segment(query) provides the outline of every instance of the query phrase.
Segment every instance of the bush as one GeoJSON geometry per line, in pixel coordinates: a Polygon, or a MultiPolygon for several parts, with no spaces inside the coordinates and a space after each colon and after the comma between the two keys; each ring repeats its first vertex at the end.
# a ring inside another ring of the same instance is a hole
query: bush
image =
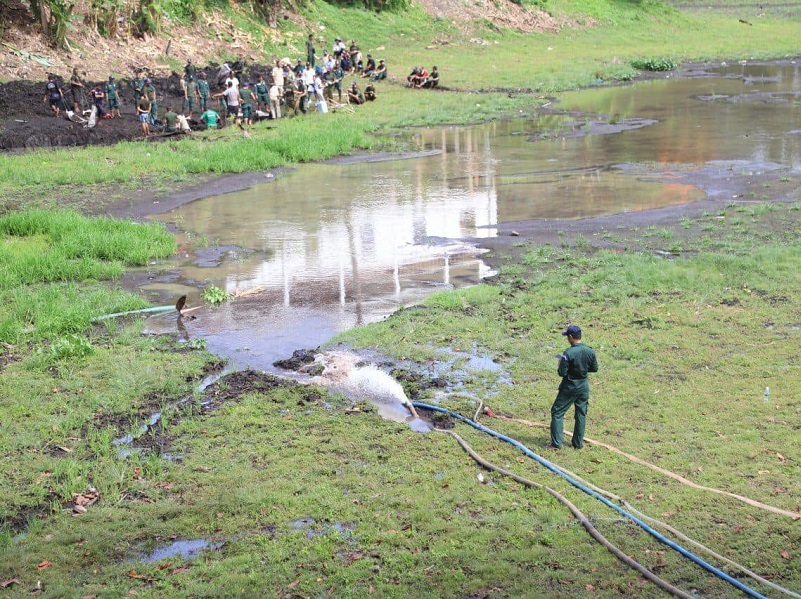
{"type": "Polygon", "coordinates": [[[678,66],[676,62],[669,58],[659,58],[649,57],[651,58],[634,59],[630,63],[633,68],[646,71],[669,71],[674,69],[678,66]]]}

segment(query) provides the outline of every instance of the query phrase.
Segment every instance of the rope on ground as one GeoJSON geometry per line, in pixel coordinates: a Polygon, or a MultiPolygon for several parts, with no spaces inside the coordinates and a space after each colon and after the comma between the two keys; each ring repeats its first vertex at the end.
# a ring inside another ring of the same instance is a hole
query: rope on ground
{"type": "Polygon", "coordinates": [[[540,456],[518,441],[470,419],[456,412],[440,406],[419,402],[414,402],[415,407],[446,414],[477,429],[518,448],[526,455],[564,479],[575,487],[598,500],[635,523],[657,540],[678,552],[691,561],[750,596],[760,599],[766,599],[765,596],[752,589],[723,571],[695,555],[680,545],[669,539],[629,512],[561,471],[557,466],[540,456]]]}
{"type": "Polygon", "coordinates": [[[661,527],[680,539],[707,553],[711,556],[742,572],[754,580],[797,599],[801,599],[801,595],[764,578],[740,564],[728,558],[717,553],[712,549],[693,539],[666,523],[650,516],[640,511],[623,498],[612,492],[596,486],[561,466],[559,468],[566,474],[574,478],[591,489],[606,496],[611,499],[618,502],[625,508],[644,520],[661,527]]]}
{"type": "MultiPolygon", "coordinates": [[[[698,484],[682,476],[641,459],[603,442],[584,437],[585,442],[602,447],[619,454],[636,463],[647,467],[693,488],[731,497],[752,506],[780,515],[788,516],[795,520],[801,519],[801,513],[786,510],[767,504],[727,491],[698,484]]],[[[493,412],[492,416],[504,420],[518,423],[533,427],[548,428],[548,425],[500,415],[493,412]]],[[[564,430],[565,434],[572,436],[570,431],[564,430]]]]}
{"type": "Polygon", "coordinates": [[[621,561],[664,590],[673,595],[685,599],[691,599],[693,596],[672,585],[649,570],[627,555],[603,536],[577,507],[565,497],[555,490],[524,478],[491,463],[485,460],[478,454],[457,434],[449,430],[434,429],[452,436],[471,457],[475,461],[487,470],[495,471],[516,481],[526,486],[545,490],[568,508],[591,536],[621,561]]]}

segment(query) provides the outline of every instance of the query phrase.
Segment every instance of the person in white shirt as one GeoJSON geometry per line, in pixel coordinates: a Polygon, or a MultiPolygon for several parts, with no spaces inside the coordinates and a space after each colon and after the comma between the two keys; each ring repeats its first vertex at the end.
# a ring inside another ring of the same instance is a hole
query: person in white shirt
{"type": "Polygon", "coordinates": [[[280,105],[281,92],[279,86],[275,85],[271,85],[269,92],[269,100],[270,114],[272,119],[277,119],[281,118],[280,105]]]}
{"type": "Polygon", "coordinates": [[[313,96],[315,92],[314,87],[315,70],[308,61],[304,70],[302,74],[302,80],[306,87],[309,97],[313,96]]]}
{"type": "Polygon", "coordinates": [[[279,61],[276,61],[275,65],[272,69],[272,79],[273,85],[279,86],[279,94],[283,94],[284,76],[283,69],[279,61]]]}
{"type": "Polygon", "coordinates": [[[224,84],[226,89],[227,89],[230,83],[233,87],[238,93],[239,87],[239,81],[234,72],[231,72],[225,80],[224,84]]]}

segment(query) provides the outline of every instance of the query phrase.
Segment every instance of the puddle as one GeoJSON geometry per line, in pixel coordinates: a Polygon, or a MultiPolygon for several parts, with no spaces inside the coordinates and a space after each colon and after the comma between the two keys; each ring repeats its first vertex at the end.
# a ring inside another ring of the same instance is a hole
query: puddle
{"type": "Polygon", "coordinates": [[[205,307],[179,320],[173,313],[148,320],[148,332],[172,334],[182,340],[204,339],[209,350],[228,359],[234,367],[276,372],[273,363],[301,347],[318,347],[346,329],[382,320],[401,307],[418,302],[434,291],[475,285],[494,273],[482,260],[482,251],[469,241],[495,237],[501,225],[532,219],[555,219],[559,221],[682,206],[705,198],[719,199],[731,194],[732,180],[765,167],[801,172],[801,142],[795,113],[801,97],[801,66],[788,63],[776,65],[744,64],[699,69],[688,79],[652,80],[625,87],[601,87],[563,94],[546,115],[468,127],[420,128],[409,134],[405,159],[376,162],[337,161],[303,165],[244,191],[196,200],[154,218],[187,232],[181,246],[191,248],[197,239],[213,240],[213,246],[189,251],[159,269],[152,267],[128,274],[125,284],[166,305],[185,293],[196,306],[203,290],[214,284],[236,297],[215,310],[205,307]]]}
{"type": "Polygon", "coordinates": [[[289,526],[296,531],[304,531],[307,539],[311,539],[323,536],[332,532],[336,532],[348,540],[354,540],[351,533],[356,527],[355,523],[346,523],[338,522],[332,523],[322,522],[318,524],[316,520],[310,517],[305,517],[289,522],[289,526]]]}
{"type": "Polygon", "coordinates": [[[150,563],[173,557],[179,557],[183,559],[191,559],[197,557],[203,550],[215,550],[220,548],[225,544],[222,542],[213,543],[205,539],[195,539],[193,540],[178,540],[168,545],[158,547],[151,552],[141,556],[138,560],[146,563],[150,563]]]}

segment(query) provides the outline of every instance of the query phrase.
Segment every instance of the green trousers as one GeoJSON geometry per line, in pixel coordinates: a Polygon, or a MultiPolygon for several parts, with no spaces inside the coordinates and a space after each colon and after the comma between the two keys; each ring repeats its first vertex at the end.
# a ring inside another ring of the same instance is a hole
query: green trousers
{"type": "Polygon", "coordinates": [[[551,439],[551,444],[557,447],[562,447],[563,441],[564,417],[570,406],[574,405],[574,424],[572,440],[573,447],[581,449],[583,445],[589,396],[589,386],[585,385],[570,389],[560,389],[551,409],[551,421],[550,425],[551,439]]]}

